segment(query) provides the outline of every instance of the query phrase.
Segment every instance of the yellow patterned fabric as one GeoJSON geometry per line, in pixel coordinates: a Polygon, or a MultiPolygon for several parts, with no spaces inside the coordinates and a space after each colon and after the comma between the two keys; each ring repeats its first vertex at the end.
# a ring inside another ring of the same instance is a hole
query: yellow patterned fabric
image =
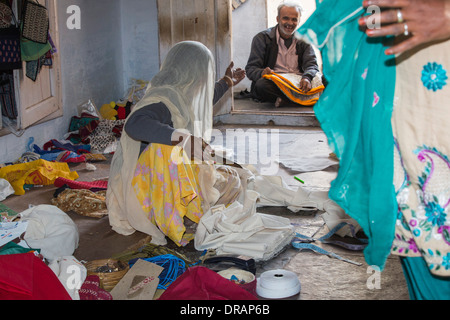
{"type": "Polygon", "coordinates": [[[43,185],[45,186],[54,184],[55,180],[60,177],[75,180],[79,178],[78,172],[71,172],[67,163],[57,162],[51,162],[41,159],[36,161],[8,166],[0,169],[0,177],[10,182],[15,191],[15,195],[20,196],[25,194],[24,185],[43,185]]]}
{"type": "Polygon", "coordinates": [[[307,106],[312,106],[316,104],[325,88],[322,82],[321,76],[320,74],[315,77],[312,82],[312,88],[309,92],[305,92],[299,89],[302,76],[294,74],[281,74],[274,73],[262,76],[266,79],[273,81],[286,96],[288,98],[292,101],[300,105],[307,106]]]}
{"type": "Polygon", "coordinates": [[[167,236],[179,246],[185,246],[194,238],[194,234],[187,233],[184,223],[184,216],[198,224],[203,213],[201,205],[202,203],[202,198],[198,181],[198,174],[199,170],[198,166],[192,164],[184,152],[182,148],[158,144],[151,144],[142,154],[138,161],[132,183],[134,191],[144,211],[152,222],[167,236]]]}

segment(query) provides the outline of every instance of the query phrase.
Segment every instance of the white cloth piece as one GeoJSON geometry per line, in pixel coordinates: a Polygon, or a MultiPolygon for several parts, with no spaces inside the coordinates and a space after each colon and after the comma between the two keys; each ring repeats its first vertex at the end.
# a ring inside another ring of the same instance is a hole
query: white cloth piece
{"type": "Polygon", "coordinates": [[[222,205],[212,207],[201,219],[196,232],[194,243],[196,249],[200,251],[207,249],[215,249],[218,254],[242,254],[253,258],[257,261],[266,261],[272,258],[291,242],[294,236],[294,230],[289,219],[277,216],[262,214],[256,212],[256,202],[259,196],[258,192],[248,190],[246,196],[244,205],[236,201],[228,207],[222,205]]]}
{"type": "Polygon", "coordinates": [[[4,179],[0,179],[0,202],[3,201],[15,193],[14,189],[8,181],[4,179]]]}
{"type": "MultiPolygon", "coordinates": [[[[346,214],[342,208],[329,198],[328,191],[313,191],[300,186],[296,191],[289,187],[280,176],[266,176],[258,175],[253,167],[248,167],[255,175],[250,184],[251,188],[259,194],[258,206],[284,206],[294,213],[301,211],[323,211],[322,217],[330,230],[343,222],[350,224],[354,227],[355,233],[362,229],[356,221],[346,214]]],[[[336,233],[341,236],[352,236],[351,232],[348,228],[344,228],[336,233]]]]}
{"type": "MultiPolygon", "coordinates": [[[[333,229],[337,226],[342,223],[346,223],[354,227],[353,231],[355,234],[362,229],[358,223],[352,218],[343,211],[341,210],[329,210],[324,212],[321,216],[325,222],[329,230],[333,229]]],[[[353,236],[351,228],[345,227],[336,232],[336,234],[342,237],[347,237],[345,236],[351,237],[353,236]]]]}
{"type": "Polygon", "coordinates": [[[29,209],[19,214],[22,220],[28,222],[28,226],[24,238],[30,248],[39,249],[44,258],[51,261],[63,256],[71,256],[78,247],[79,239],[79,233],[76,225],[70,217],[64,212],[55,206],[47,205],[40,205],[29,209]]]}
{"type": "Polygon", "coordinates": [[[54,260],[49,263],[49,268],[53,271],[67,291],[73,300],[80,300],[79,291],[85,280],[87,276],[87,270],[85,266],[73,256],[66,256],[54,260]]]}

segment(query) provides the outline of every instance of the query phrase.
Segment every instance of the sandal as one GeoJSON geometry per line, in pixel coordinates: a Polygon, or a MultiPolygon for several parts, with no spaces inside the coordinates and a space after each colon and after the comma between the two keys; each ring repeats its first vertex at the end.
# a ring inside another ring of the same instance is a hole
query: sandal
{"type": "Polygon", "coordinates": [[[252,98],[252,96],[251,92],[250,92],[246,89],[243,91],[242,91],[239,93],[235,95],[235,99],[247,99],[252,98]]]}

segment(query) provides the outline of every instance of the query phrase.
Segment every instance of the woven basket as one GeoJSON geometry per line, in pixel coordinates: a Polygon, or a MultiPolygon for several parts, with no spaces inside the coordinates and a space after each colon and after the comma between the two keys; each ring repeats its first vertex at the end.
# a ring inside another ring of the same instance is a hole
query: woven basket
{"type": "Polygon", "coordinates": [[[85,266],[87,270],[87,276],[94,275],[99,276],[100,282],[100,287],[108,292],[112,290],[128,271],[129,267],[128,263],[120,261],[113,259],[104,259],[102,260],[96,260],[88,262],[85,266]],[[106,266],[112,264],[116,265],[120,263],[125,267],[119,271],[109,272],[98,272],[98,268],[106,266]]]}

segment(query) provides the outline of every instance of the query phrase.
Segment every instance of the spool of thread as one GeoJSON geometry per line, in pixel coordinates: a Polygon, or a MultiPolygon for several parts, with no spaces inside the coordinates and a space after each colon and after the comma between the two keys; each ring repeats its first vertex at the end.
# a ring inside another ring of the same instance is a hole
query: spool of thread
{"type": "Polygon", "coordinates": [[[257,295],[262,298],[269,299],[283,299],[294,298],[300,293],[301,289],[301,285],[299,280],[296,274],[292,272],[285,270],[272,270],[264,273],[258,278],[257,283],[257,295]]]}

